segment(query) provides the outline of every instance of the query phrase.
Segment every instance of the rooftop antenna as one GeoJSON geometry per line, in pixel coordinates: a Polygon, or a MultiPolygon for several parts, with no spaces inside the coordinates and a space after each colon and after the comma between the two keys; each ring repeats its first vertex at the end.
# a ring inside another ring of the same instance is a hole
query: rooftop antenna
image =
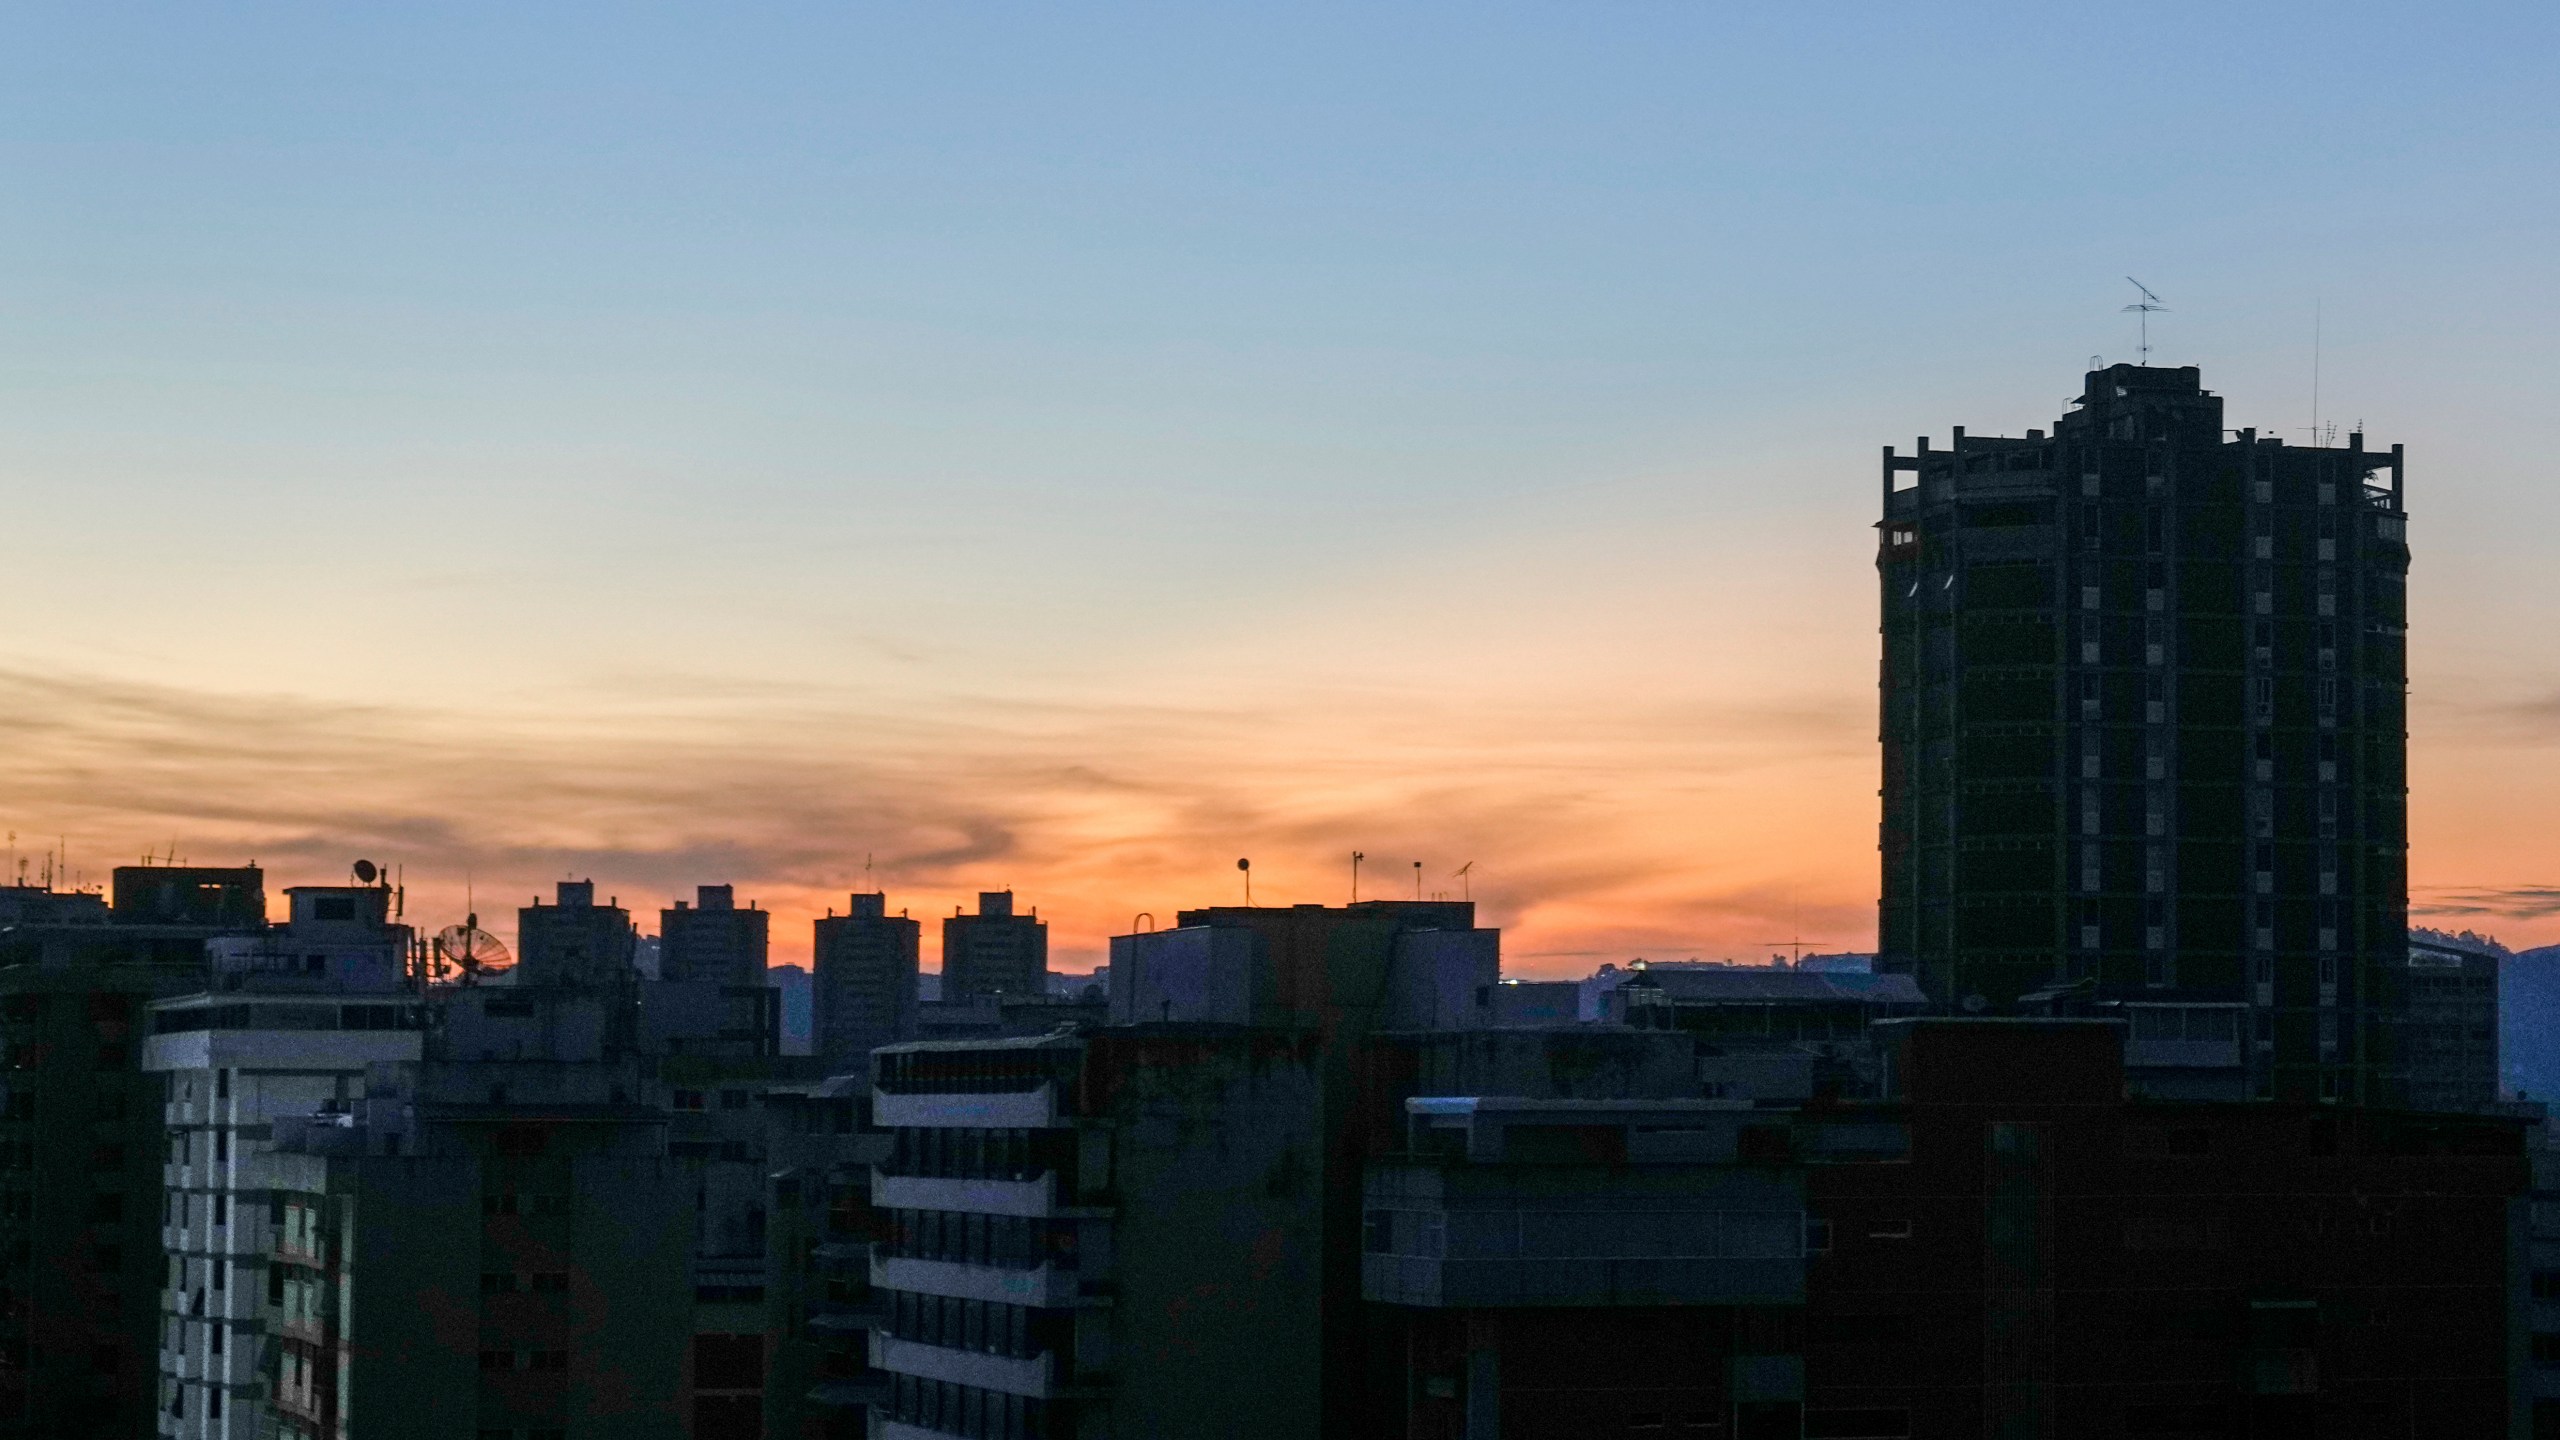
{"type": "Polygon", "coordinates": [[[1417,859],[1413,864],[1417,903],[1423,899],[1423,862],[1417,859]]]}
{"type": "Polygon", "coordinates": [[[1251,863],[1249,858],[1239,858],[1236,863],[1236,867],[1243,875],[1246,908],[1253,908],[1251,884],[1251,863]]]}
{"type": "Polygon", "coordinates": [[[2311,439],[2315,446],[2321,444],[2320,423],[2320,406],[2323,304],[2320,298],[2315,297],[2314,347],[2311,394],[2311,439]]]}
{"type": "Polygon", "coordinates": [[[2147,334],[2148,314],[2168,310],[2158,296],[2139,281],[2129,275],[2125,277],[2143,297],[2141,301],[2124,306],[2123,311],[2137,313],[2141,316],[2140,347],[2141,363],[2147,367],[2149,348],[2147,334]]]}
{"type": "Polygon", "coordinates": [[[1464,898],[1471,902],[1471,874],[1473,862],[1469,861],[1464,864],[1453,874],[1453,878],[1461,878],[1464,898]]]}
{"type": "Polygon", "coordinates": [[[1355,851],[1351,855],[1351,903],[1358,904],[1358,889],[1359,867],[1365,856],[1363,852],[1355,851]]]}

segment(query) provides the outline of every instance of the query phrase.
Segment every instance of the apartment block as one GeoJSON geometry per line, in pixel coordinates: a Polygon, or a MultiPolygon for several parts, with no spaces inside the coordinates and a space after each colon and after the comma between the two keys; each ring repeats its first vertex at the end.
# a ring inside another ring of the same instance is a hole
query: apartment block
{"type": "Polygon", "coordinates": [[[1883,643],[1880,970],[1909,974],[1946,1013],[2009,1013],[2030,991],[2071,984],[2244,1005],[2251,1093],[2269,1098],[2405,1102],[2411,1077],[2399,1030],[2405,1006],[2407,522],[2402,451],[2298,444],[2223,426],[2222,404],[2188,368],[2117,365],[2087,373],[2082,395],[2052,429],[2014,438],[1956,434],[1948,446],[1884,455],[1877,558],[1883,643]]]}
{"type": "Polygon", "coordinates": [[[955,1004],[1005,997],[1046,999],[1048,992],[1047,928],[1034,913],[1017,914],[1011,891],[981,892],[976,914],[956,913],[942,921],[940,1002],[955,1004]]]}
{"type": "Polygon", "coordinates": [[[828,1075],[867,1073],[867,1054],[879,1045],[918,1037],[920,923],[906,916],[887,913],[885,893],[851,894],[845,915],[830,915],[813,922],[813,967],[814,1052],[828,1075]]]}
{"type": "Polygon", "coordinates": [[[259,1434],[263,1389],[259,1359],[272,1334],[265,1302],[277,1220],[273,1124],[346,1105],[361,1096],[371,1067],[418,1060],[424,1016],[407,980],[411,932],[391,917],[392,890],[378,885],[287,888],[288,920],[260,934],[207,941],[209,989],[152,1003],[142,1066],[166,1084],[161,1247],[163,1275],[157,1434],[196,1440],[251,1440],[259,1434]]]}

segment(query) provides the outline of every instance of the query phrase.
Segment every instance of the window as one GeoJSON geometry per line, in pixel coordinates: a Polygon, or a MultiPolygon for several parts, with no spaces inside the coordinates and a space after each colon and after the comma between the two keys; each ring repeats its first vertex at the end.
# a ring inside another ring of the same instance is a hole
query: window
{"type": "Polygon", "coordinates": [[[1867,1231],[1868,1238],[1875,1240],[1909,1240],[1913,1234],[1913,1225],[1909,1219],[1887,1219],[1870,1222],[1867,1231]]]}
{"type": "Polygon", "coordinates": [[[721,1092],[721,1108],[725,1110],[740,1110],[748,1108],[750,1097],[750,1091],[738,1089],[726,1089],[721,1092]]]}
{"type": "Polygon", "coordinates": [[[2538,1300],[2560,1299],[2560,1270],[2537,1270],[2532,1273],[2532,1297],[2538,1300]]]}
{"type": "Polygon", "coordinates": [[[516,1369],[516,1352],[510,1349],[484,1349],[479,1352],[479,1368],[485,1372],[510,1372],[516,1369]]]}
{"type": "Polygon", "coordinates": [[[564,1372],[568,1367],[568,1351],[564,1349],[538,1349],[529,1353],[530,1367],[533,1371],[549,1372],[564,1372]]]}
{"type": "Polygon", "coordinates": [[[682,1111],[700,1111],[705,1109],[705,1093],[699,1090],[677,1089],[672,1092],[671,1108],[682,1111]]]}
{"type": "Polygon", "coordinates": [[[1803,1415],[1803,1435],[1809,1440],[1902,1440],[1912,1434],[1908,1409],[1899,1408],[1808,1408],[1803,1415]]]}
{"type": "Polygon", "coordinates": [[[515,1293],[518,1287],[515,1272],[483,1272],[480,1278],[480,1289],[483,1294],[500,1294],[515,1293]]]}
{"type": "Polygon", "coordinates": [[[693,1337],[694,1387],[699,1390],[759,1390],[764,1383],[762,1334],[742,1334],[698,1334],[693,1337]]]}
{"type": "Polygon", "coordinates": [[[565,1293],[569,1288],[567,1272],[537,1272],[531,1276],[531,1289],[533,1293],[565,1293]]]}
{"type": "Polygon", "coordinates": [[[2560,1367],[2560,1333],[2546,1332],[2534,1332],[2531,1337],[2531,1352],[2533,1364],[2542,1367],[2560,1367]]]}

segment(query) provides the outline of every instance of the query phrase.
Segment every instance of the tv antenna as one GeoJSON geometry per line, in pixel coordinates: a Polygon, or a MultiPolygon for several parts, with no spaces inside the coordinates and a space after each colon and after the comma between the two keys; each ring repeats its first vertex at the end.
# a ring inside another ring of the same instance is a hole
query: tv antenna
{"type": "Polygon", "coordinates": [[[1462,893],[1464,898],[1471,901],[1471,873],[1474,861],[1470,860],[1453,873],[1453,878],[1461,878],[1463,887],[1462,893]]]}
{"type": "Polygon", "coordinates": [[[1804,947],[1808,944],[1820,945],[1827,942],[1817,940],[1809,942],[1802,940],[1799,933],[1798,938],[1782,941],[1753,942],[1758,945],[1771,947],[1782,946],[1790,947],[1791,953],[1791,966],[1800,966],[1804,947]]]}
{"type": "Polygon", "coordinates": [[[2125,277],[2142,296],[2142,300],[2123,307],[2123,312],[2140,314],[2140,347],[2141,363],[2147,367],[2149,348],[2147,334],[2148,314],[2166,311],[2168,308],[2157,295],[2139,281],[2129,275],[2125,277]]]}
{"type": "Polygon", "coordinates": [[[1359,867],[1365,856],[1364,852],[1354,851],[1351,855],[1351,903],[1358,904],[1359,867]]]}
{"type": "Polygon", "coordinates": [[[1251,863],[1249,858],[1239,858],[1236,862],[1236,868],[1242,873],[1246,908],[1253,908],[1251,881],[1251,863]]]}

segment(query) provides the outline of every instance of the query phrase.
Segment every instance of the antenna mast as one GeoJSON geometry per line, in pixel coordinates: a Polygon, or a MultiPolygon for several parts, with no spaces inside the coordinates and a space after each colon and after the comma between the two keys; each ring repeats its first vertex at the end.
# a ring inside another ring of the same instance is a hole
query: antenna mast
{"type": "Polygon", "coordinates": [[[2147,331],[2148,317],[2150,313],[2167,311],[2168,307],[2151,291],[2139,281],[2128,275],[2126,279],[2141,293],[2142,300],[2122,307],[2124,312],[2140,314],[2140,347],[2141,363],[2147,367],[2149,350],[2147,331]]]}

